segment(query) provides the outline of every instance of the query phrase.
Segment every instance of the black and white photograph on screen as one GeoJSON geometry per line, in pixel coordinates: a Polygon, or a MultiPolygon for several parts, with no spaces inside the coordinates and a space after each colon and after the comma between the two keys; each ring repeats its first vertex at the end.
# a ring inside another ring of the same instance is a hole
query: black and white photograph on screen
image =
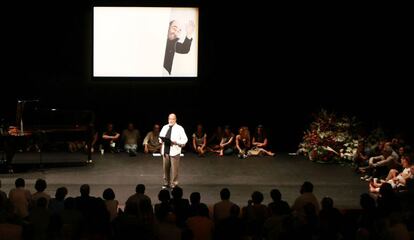
{"type": "Polygon", "coordinates": [[[93,34],[93,77],[197,77],[198,51],[198,8],[144,7],[94,7],[93,34]]]}
{"type": "Polygon", "coordinates": [[[195,21],[194,11],[190,11],[187,9],[171,9],[171,17],[169,23],[164,60],[164,75],[171,76],[178,75],[185,76],[197,72],[197,59],[192,51],[194,51],[193,43],[195,27],[194,21],[195,21]],[[177,60],[174,62],[175,55],[177,60]],[[172,68],[174,64],[175,68],[173,70],[172,68]]]}

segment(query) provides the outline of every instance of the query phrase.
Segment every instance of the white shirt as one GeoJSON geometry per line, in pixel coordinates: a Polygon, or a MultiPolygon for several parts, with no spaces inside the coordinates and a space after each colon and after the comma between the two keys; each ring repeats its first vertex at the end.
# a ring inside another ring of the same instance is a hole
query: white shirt
{"type": "MultiPolygon", "coordinates": [[[[188,139],[185,132],[183,127],[177,124],[172,125],[171,134],[171,140],[172,142],[176,142],[178,144],[172,144],[170,147],[170,155],[172,156],[176,156],[180,154],[181,154],[181,146],[183,146],[187,143],[188,139]]],[[[169,124],[167,124],[163,126],[159,135],[161,137],[165,137],[169,128],[169,124]]],[[[162,144],[161,153],[162,154],[164,154],[164,144],[162,144]]],[[[162,143],[162,139],[159,139],[160,143],[162,143]]]]}

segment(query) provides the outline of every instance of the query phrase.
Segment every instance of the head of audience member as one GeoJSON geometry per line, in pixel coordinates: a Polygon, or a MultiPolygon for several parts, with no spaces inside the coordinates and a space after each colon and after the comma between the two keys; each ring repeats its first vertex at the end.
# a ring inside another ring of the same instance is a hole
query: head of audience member
{"type": "Polygon", "coordinates": [[[174,113],[170,113],[172,114],[169,114],[168,119],[168,125],[171,126],[175,125],[177,120],[176,115],[174,113]]]}
{"type": "Polygon", "coordinates": [[[37,179],[36,183],[35,184],[35,188],[37,192],[45,192],[43,191],[47,188],[47,184],[45,180],[41,179],[37,179]]]}
{"type": "Polygon", "coordinates": [[[66,187],[60,187],[56,190],[55,195],[56,200],[61,201],[63,201],[68,193],[68,191],[66,187]]]}
{"type": "Polygon", "coordinates": [[[381,199],[382,198],[387,198],[394,195],[394,191],[391,185],[392,184],[390,184],[386,182],[382,184],[379,191],[381,199]]]}
{"type": "Polygon", "coordinates": [[[114,130],[113,125],[112,123],[108,123],[107,126],[107,132],[112,132],[114,130]]]}
{"type": "Polygon", "coordinates": [[[129,131],[133,131],[135,128],[133,123],[131,122],[129,122],[127,126],[127,128],[129,131]]]}
{"type": "Polygon", "coordinates": [[[156,135],[158,135],[160,131],[160,125],[159,124],[155,124],[153,127],[153,133],[156,135]]]}
{"type": "Polygon", "coordinates": [[[196,128],[196,131],[197,135],[201,136],[201,134],[202,136],[204,132],[203,129],[203,125],[202,124],[198,124],[196,128]]]}
{"type": "Polygon", "coordinates": [[[104,190],[103,195],[103,199],[108,200],[106,201],[110,200],[114,200],[115,198],[115,194],[112,188],[108,188],[104,190]]]}
{"type": "Polygon", "coordinates": [[[135,189],[136,193],[139,194],[144,194],[145,192],[145,185],[143,184],[138,184],[135,189]]]}
{"type": "Polygon", "coordinates": [[[199,192],[194,192],[190,194],[190,199],[191,205],[195,205],[200,204],[201,200],[201,196],[199,192]]]}
{"type": "Polygon", "coordinates": [[[171,192],[172,198],[176,200],[182,199],[183,195],[183,189],[181,187],[177,186],[173,188],[171,192]]]}
{"type": "Polygon", "coordinates": [[[17,178],[15,181],[15,187],[18,188],[24,188],[25,186],[25,180],[22,178],[17,178]]]}
{"type": "Polygon", "coordinates": [[[302,185],[300,191],[301,194],[306,193],[312,193],[313,191],[313,184],[311,182],[307,181],[305,181],[302,185]]]}
{"type": "Polygon", "coordinates": [[[87,184],[83,184],[82,186],[81,184],[80,191],[81,197],[89,197],[90,191],[90,186],[87,184]]]}
{"type": "Polygon", "coordinates": [[[251,198],[254,205],[257,205],[262,203],[264,199],[264,197],[262,193],[258,191],[256,191],[252,193],[251,198]]]}
{"type": "Polygon", "coordinates": [[[360,199],[360,205],[362,209],[367,210],[371,210],[375,209],[376,205],[376,203],[374,199],[367,193],[363,193],[365,194],[361,194],[360,199]]]}
{"type": "Polygon", "coordinates": [[[170,192],[168,190],[164,189],[163,189],[159,192],[158,197],[159,201],[162,203],[166,203],[170,201],[170,192]]]}
{"type": "Polygon", "coordinates": [[[172,21],[170,21],[169,26],[168,35],[168,39],[170,40],[174,40],[178,38],[181,31],[181,29],[179,25],[178,21],[174,20],[172,21]]]}
{"type": "Polygon", "coordinates": [[[334,203],[332,198],[328,197],[324,197],[321,201],[321,205],[322,209],[326,210],[333,209],[333,207],[334,203]]]}
{"type": "Polygon", "coordinates": [[[221,201],[222,200],[229,200],[230,198],[230,190],[227,188],[223,188],[220,192],[221,201]]]}
{"type": "Polygon", "coordinates": [[[39,208],[45,209],[47,205],[47,199],[43,197],[39,198],[36,202],[36,207],[39,208]]]}
{"type": "Polygon", "coordinates": [[[272,189],[270,193],[271,197],[273,201],[274,202],[280,202],[282,197],[281,192],[277,189],[272,189]]]}

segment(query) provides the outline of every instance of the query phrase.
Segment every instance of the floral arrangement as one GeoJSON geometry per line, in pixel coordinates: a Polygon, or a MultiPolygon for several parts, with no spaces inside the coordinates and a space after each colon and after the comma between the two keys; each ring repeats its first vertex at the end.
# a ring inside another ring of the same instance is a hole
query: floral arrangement
{"type": "Polygon", "coordinates": [[[300,143],[298,153],[303,154],[313,161],[322,162],[326,162],[353,161],[356,157],[359,139],[359,135],[355,132],[359,124],[355,117],[352,118],[345,116],[338,117],[335,113],[330,113],[322,109],[319,113],[313,115],[314,120],[310,125],[309,129],[304,132],[303,141],[300,143]]]}

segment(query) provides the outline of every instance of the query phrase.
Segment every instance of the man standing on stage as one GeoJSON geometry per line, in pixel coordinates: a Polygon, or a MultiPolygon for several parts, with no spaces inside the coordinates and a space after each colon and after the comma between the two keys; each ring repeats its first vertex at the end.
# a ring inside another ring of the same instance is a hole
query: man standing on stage
{"type": "Polygon", "coordinates": [[[178,185],[178,172],[181,150],[182,147],[184,147],[188,140],[188,139],[182,126],[178,125],[176,122],[176,115],[172,112],[168,117],[168,124],[164,125],[159,135],[159,140],[162,144],[161,153],[163,157],[163,163],[164,177],[163,175],[164,181],[163,188],[173,188],[178,185]]]}

